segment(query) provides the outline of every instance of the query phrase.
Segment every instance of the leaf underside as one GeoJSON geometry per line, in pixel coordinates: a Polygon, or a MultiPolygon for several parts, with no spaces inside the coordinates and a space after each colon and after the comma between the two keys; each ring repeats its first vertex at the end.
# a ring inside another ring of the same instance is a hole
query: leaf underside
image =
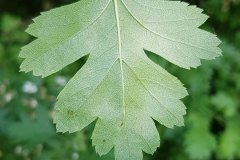
{"type": "Polygon", "coordinates": [[[20,57],[25,59],[21,66],[21,70],[26,72],[33,71],[33,75],[45,77],[54,73],[84,56],[90,54],[87,62],[68,83],[59,95],[55,108],[57,113],[54,120],[58,132],[75,132],[81,130],[92,122],[96,120],[96,125],[92,137],[93,144],[100,155],[104,155],[114,148],[116,160],[138,160],[143,158],[142,151],[152,155],[159,145],[160,138],[154,123],[154,119],[166,127],[181,126],[185,123],[183,117],[186,108],[180,99],[186,96],[187,92],[180,81],[165,70],[150,60],[143,50],[151,51],[182,68],[194,68],[200,65],[200,59],[213,59],[222,54],[218,46],[221,42],[215,35],[197,28],[209,18],[202,13],[201,9],[183,2],[158,0],[81,0],[78,2],[42,13],[28,28],[26,32],[38,38],[21,49],[20,57]]]}

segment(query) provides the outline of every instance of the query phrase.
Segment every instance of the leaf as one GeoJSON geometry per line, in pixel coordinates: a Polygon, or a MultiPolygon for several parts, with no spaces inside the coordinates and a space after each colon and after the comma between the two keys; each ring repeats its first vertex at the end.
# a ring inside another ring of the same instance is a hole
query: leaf
{"type": "Polygon", "coordinates": [[[24,114],[21,115],[21,121],[19,122],[15,122],[10,125],[8,131],[11,138],[13,142],[24,142],[31,146],[33,146],[40,143],[48,141],[54,134],[54,129],[50,122],[48,115],[48,113],[45,109],[39,108],[37,111],[36,119],[30,119],[28,115],[24,114]]]}
{"type": "Polygon", "coordinates": [[[228,93],[221,91],[218,92],[218,93],[211,98],[211,102],[214,107],[217,111],[222,112],[223,112],[224,116],[227,117],[231,117],[235,115],[236,113],[237,115],[237,103],[235,98],[234,97],[234,96],[228,94],[228,93]]]}
{"type": "Polygon", "coordinates": [[[219,142],[218,155],[220,159],[234,159],[234,158],[238,153],[239,155],[240,147],[240,139],[239,135],[240,131],[239,124],[239,118],[237,117],[233,117],[235,118],[228,119],[227,122],[227,127],[223,134],[220,137],[219,142]]]}
{"type": "Polygon", "coordinates": [[[2,32],[9,32],[13,30],[17,27],[19,26],[20,22],[20,18],[18,17],[12,16],[14,15],[5,14],[4,15],[0,17],[1,20],[0,29],[2,32]]]}
{"type": "Polygon", "coordinates": [[[186,147],[186,151],[192,160],[193,159],[209,159],[210,157],[212,152],[215,151],[215,150],[217,146],[217,142],[214,136],[210,133],[209,128],[211,117],[207,114],[208,112],[205,113],[205,115],[201,113],[202,114],[197,114],[200,112],[194,113],[196,112],[192,112],[190,116],[188,118],[188,123],[189,128],[186,133],[185,136],[184,142],[186,147]]]}
{"type": "Polygon", "coordinates": [[[196,67],[200,65],[200,59],[213,59],[221,54],[221,50],[217,46],[221,43],[215,35],[197,28],[208,19],[200,9],[183,2],[154,0],[81,0],[81,1],[56,9],[41,14],[27,30],[28,33],[38,38],[21,50],[20,57],[25,58],[20,70],[26,72],[33,71],[33,75],[45,77],[54,73],[84,56],[89,55],[87,62],[68,83],[59,96],[55,107],[56,113],[55,121],[58,132],[77,132],[96,120],[96,125],[92,136],[93,144],[100,155],[106,154],[114,147],[116,160],[133,159],[143,159],[142,150],[152,155],[159,145],[160,139],[153,120],[157,121],[167,127],[180,126],[184,124],[183,116],[186,112],[184,104],[179,100],[187,95],[187,92],[179,80],[151,61],[146,55],[144,50],[148,50],[153,52],[173,63],[183,68],[196,67]]]}

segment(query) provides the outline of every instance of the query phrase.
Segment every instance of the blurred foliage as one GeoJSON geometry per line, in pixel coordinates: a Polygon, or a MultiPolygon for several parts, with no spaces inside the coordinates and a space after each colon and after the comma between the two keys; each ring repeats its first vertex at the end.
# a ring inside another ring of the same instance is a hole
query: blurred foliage
{"type": "MultiPolygon", "coordinates": [[[[75,0],[61,0],[57,1],[49,0],[11,0],[11,3],[5,0],[1,0],[0,3],[0,159],[7,160],[88,160],[113,160],[113,151],[109,154],[100,158],[95,152],[90,140],[94,124],[84,129],[84,131],[71,134],[65,134],[55,133],[55,127],[51,120],[54,115],[53,107],[56,100],[56,97],[72,75],[83,65],[87,57],[81,59],[67,67],[62,71],[44,79],[27,74],[19,72],[19,66],[22,60],[18,58],[18,54],[22,46],[30,42],[34,38],[28,36],[24,31],[28,24],[31,23],[30,19],[39,14],[40,11],[47,10],[54,7],[72,2],[75,0]]],[[[188,108],[186,118],[186,126],[172,129],[168,129],[157,124],[158,129],[161,134],[161,146],[153,156],[149,155],[145,155],[144,160],[157,160],[161,159],[168,160],[185,160],[190,159],[215,160],[219,159],[228,160],[240,159],[240,0],[189,0],[190,4],[195,4],[203,8],[210,18],[206,24],[202,28],[216,33],[223,41],[221,47],[223,51],[223,56],[213,61],[202,61],[203,65],[197,69],[187,70],[181,69],[168,62],[152,53],[146,53],[152,60],[164,67],[175,76],[179,77],[181,81],[186,84],[190,95],[183,100],[188,108]]]]}

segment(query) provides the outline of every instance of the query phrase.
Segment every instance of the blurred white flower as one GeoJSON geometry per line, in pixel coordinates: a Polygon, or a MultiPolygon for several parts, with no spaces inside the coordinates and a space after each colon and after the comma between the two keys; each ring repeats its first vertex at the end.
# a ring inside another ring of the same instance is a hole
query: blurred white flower
{"type": "Polygon", "coordinates": [[[33,83],[29,81],[27,81],[23,84],[22,89],[22,91],[26,93],[32,94],[37,92],[38,90],[37,86],[33,83]]]}
{"type": "Polygon", "coordinates": [[[25,149],[22,151],[22,155],[25,157],[28,157],[29,153],[30,155],[30,150],[29,149],[25,149]]]}
{"type": "Polygon", "coordinates": [[[50,118],[53,119],[54,119],[54,118],[56,114],[56,112],[53,108],[53,110],[49,112],[50,118]]]}
{"type": "Polygon", "coordinates": [[[23,150],[22,146],[16,146],[15,150],[15,154],[20,155],[21,155],[23,150]]]}
{"type": "Polygon", "coordinates": [[[14,97],[13,93],[10,92],[4,95],[4,99],[6,102],[10,102],[13,98],[14,97]]]}
{"type": "Polygon", "coordinates": [[[37,107],[38,103],[39,102],[35,99],[34,98],[30,99],[29,103],[30,107],[34,109],[35,108],[37,107]]]}
{"type": "Polygon", "coordinates": [[[77,152],[73,152],[72,155],[72,160],[78,160],[79,158],[79,154],[77,152]]]}
{"type": "Polygon", "coordinates": [[[62,76],[58,76],[56,77],[55,78],[55,83],[61,86],[65,86],[67,82],[67,81],[66,77],[62,76]]]}
{"type": "Polygon", "coordinates": [[[6,90],[6,86],[2,84],[0,86],[0,94],[4,94],[6,90]]]}

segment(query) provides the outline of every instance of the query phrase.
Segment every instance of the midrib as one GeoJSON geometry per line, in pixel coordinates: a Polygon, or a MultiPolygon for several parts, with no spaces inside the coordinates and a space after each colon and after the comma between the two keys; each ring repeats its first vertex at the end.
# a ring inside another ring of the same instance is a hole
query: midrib
{"type": "Polygon", "coordinates": [[[125,118],[125,96],[124,81],[123,66],[122,51],[121,36],[120,23],[119,16],[118,3],[117,1],[119,0],[113,0],[114,2],[114,6],[116,21],[117,28],[118,44],[118,50],[119,54],[120,66],[121,74],[122,90],[122,107],[124,116],[125,118]]]}

